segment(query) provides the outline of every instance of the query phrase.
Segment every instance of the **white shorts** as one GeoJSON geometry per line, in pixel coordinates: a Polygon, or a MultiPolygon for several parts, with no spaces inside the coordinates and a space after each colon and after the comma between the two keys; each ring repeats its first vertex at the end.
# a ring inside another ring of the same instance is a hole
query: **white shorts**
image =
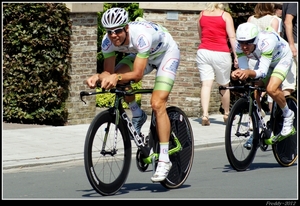
{"type": "Polygon", "coordinates": [[[297,76],[296,71],[296,63],[295,58],[294,58],[291,68],[291,69],[288,73],[285,79],[282,83],[282,90],[288,89],[292,89],[294,91],[296,88],[296,74],[297,76]]]}
{"type": "Polygon", "coordinates": [[[232,64],[232,60],[231,56],[229,52],[224,52],[212,51],[205,49],[199,49],[198,48],[196,57],[197,67],[199,71],[200,75],[200,80],[202,81],[209,80],[213,80],[215,79],[218,84],[221,85],[225,85],[229,83],[230,81],[231,68],[232,64]]]}

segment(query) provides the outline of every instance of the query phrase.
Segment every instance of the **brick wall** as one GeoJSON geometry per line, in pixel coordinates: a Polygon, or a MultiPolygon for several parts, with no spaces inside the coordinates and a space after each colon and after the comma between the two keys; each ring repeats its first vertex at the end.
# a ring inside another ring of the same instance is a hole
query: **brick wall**
{"type": "MultiPolygon", "coordinates": [[[[151,10],[144,9],[144,18],[148,20],[163,24],[169,31],[178,44],[181,51],[181,59],[174,86],[169,98],[168,105],[174,105],[179,107],[186,112],[187,116],[193,116],[200,117],[202,113],[200,101],[200,92],[201,84],[198,70],[196,66],[196,54],[199,42],[197,27],[197,20],[199,16],[199,11],[178,11],[178,20],[167,20],[167,11],[151,10]]],[[[215,82],[214,84],[211,95],[209,111],[210,114],[219,113],[220,97],[217,84],[215,82]]],[[[145,88],[153,86],[155,73],[154,72],[144,77],[142,83],[145,88]]],[[[142,98],[142,107],[148,114],[151,110],[150,105],[150,99],[149,95],[144,95],[142,98]]]]}
{"type": "Polygon", "coordinates": [[[96,108],[95,97],[96,96],[84,97],[84,100],[86,100],[87,104],[84,104],[80,99],[79,95],[81,91],[86,91],[93,92],[95,91],[90,89],[86,86],[85,82],[87,78],[96,73],[97,59],[96,60],[97,52],[97,13],[93,12],[94,13],[71,13],[70,17],[72,21],[71,49],[72,58],[71,63],[71,72],[70,95],[67,104],[69,114],[68,119],[68,125],[86,124],[91,122],[95,115],[96,108]]]}
{"type": "MultiPolygon", "coordinates": [[[[198,117],[202,115],[200,100],[200,92],[201,84],[195,58],[199,42],[197,28],[197,20],[202,3],[161,3],[159,7],[155,4],[151,3],[140,3],[140,8],[144,10],[144,18],[151,21],[162,23],[170,32],[179,46],[181,51],[181,59],[174,86],[169,98],[168,105],[172,105],[177,106],[184,110],[188,116],[194,116],[198,117]],[[167,15],[168,9],[163,9],[166,6],[174,11],[178,11],[178,20],[168,20],[167,15]],[[148,9],[144,7],[160,8],[163,10],[148,9]]],[[[71,77],[70,94],[67,104],[69,114],[68,121],[68,125],[89,124],[95,116],[95,113],[100,112],[96,109],[95,96],[85,97],[87,104],[84,104],[80,99],[79,95],[81,91],[85,91],[94,92],[94,89],[89,89],[85,83],[86,79],[96,72],[97,62],[97,28],[98,24],[97,19],[97,12],[103,10],[103,3],[81,3],[80,5],[76,3],[69,3],[67,4],[71,11],[70,15],[72,22],[72,33],[71,46],[72,60],[71,64],[72,68],[70,73],[71,77]]],[[[209,113],[219,113],[220,98],[216,82],[212,90],[209,113]]],[[[145,88],[153,87],[155,72],[143,77],[142,83],[145,88]]],[[[150,100],[150,95],[142,95],[142,107],[149,115],[151,111],[150,100]]]]}

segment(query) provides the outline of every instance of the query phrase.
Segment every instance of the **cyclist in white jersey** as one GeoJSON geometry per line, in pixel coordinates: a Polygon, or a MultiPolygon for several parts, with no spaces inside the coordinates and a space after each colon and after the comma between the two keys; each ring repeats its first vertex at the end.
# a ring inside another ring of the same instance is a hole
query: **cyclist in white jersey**
{"type": "MultiPolygon", "coordinates": [[[[166,111],[168,97],[172,89],[180,60],[180,51],[176,43],[166,28],[158,24],[139,18],[140,21],[128,22],[128,13],[122,8],[111,8],[104,13],[101,20],[103,26],[106,30],[106,34],[103,38],[102,43],[102,51],[104,58],[104,71],[100,74],[96,74],[87,79],[87,83],[90,88],[95,88],[98,81],[101,82],[101,88],[108,89],[115,87],[117,83],[127,82],[132,81],[139,82],[143,76],[156,69],[156,74],[153,92],[151,98],[151,107],[155,114],[157,123],[156,127],[160,143],[160,152],[158,165],[155,174],[150,178],[154,182],[163,181],[167,176],[172,165],[168,155],[169,145],[169,138],[171,129],[170,125],[170,121],[166,111]],[[130,53],[116,65],[116,51],[130,53]]],[[[133,117],[132,122],[139,133],[147,117],[144,111],[142,111],[134,100],[134,96],[126,99],[132,112],[133,117]]]]}
{"type": "Polygon", "coordinates": [[[282,90],[281,85],[291,68],[292,64],[292,53],[287,42],[278,35],[273,29],[260,31],[256,25],[252,23],[247,22],[239,25],[236,32],[237,40],[238,41],[236,51],[238,58],[239,69],[234,70],[231,74],[232,79],[237,80],[237,79],[244,80],[248,78],[262,78],[262,81],[266,88],[267,93],[269,94],[282,110],[284,119],[281,135],[286,137],[293,133],[296,130],[293,126],[294,112],[290,110],[287,104],[282,90]],[[254,70],[249,69],[247,58],[258,60],[254,70]]]}

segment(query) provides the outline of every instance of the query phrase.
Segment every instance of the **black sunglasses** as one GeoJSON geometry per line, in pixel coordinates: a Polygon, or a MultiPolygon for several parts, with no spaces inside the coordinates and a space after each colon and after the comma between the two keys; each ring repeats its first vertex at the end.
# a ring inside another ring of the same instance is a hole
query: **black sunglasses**
{"type": "Polygon", "coordinates": [[[113,30],[106,30],[107,34],[111,35],[114,34],[118,35],[118,34],[122,33],[122,32],[124,28],[124,27],[120,28],[117,28],[113,30]]]}
{"type": "Polygon", "coordinates": [[[248,44],[246,45],[250,44],[253,44],[255,40],[255,38],[245,41],[238,41],[239,44],[248,44]]]}

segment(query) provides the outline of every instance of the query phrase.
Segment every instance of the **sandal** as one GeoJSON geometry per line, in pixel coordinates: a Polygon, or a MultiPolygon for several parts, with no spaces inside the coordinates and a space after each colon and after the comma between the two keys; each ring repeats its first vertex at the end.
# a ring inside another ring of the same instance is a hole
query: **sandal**
{"type": "Polygon", "coordinates": [[[210,124],[209,117],[207,116],[202,116],[202,126],[209,126],[210,124]]]}
{"type": "Polygon", "coordinates": [[[226,112],[223,117],[224,123],[226,123],[228,118],[229,113],[226,114],[226,112]]]}

